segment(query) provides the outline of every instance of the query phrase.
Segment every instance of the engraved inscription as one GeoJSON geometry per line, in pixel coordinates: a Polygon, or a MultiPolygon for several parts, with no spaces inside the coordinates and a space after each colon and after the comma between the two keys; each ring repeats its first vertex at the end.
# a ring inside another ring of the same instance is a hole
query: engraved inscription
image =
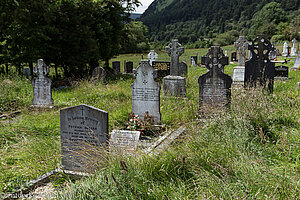
{"type": "Polygon", "coordinates": [[[160,96],[158,88],[134,88],[133,90],[133,94],[132,99],[138,101],[159,101],[160,96]]]}

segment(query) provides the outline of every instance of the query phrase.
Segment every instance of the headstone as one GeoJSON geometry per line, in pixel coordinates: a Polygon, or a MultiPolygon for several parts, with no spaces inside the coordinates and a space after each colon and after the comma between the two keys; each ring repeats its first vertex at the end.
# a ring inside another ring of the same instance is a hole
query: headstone
{"type": "Polygon", "coordinates": [[[143,118],[147,112],[154,117],[154,123],[157,124],[161,121],[160,106],[160,85],[154,80],[156,74],[155,70],[149,63],[149,61],[143,60],[136,70],[134,72],[136,78],[135,82],[131,85],[132,95],[132,112],[137,115],[141,118],[143,118]]]}
{"type": "Polygon", "coordinates": [[[181,67],[185,67],[185,65],[181,65],[179,62],[179,58],[184,52],[184,47],[183,47],[179,44],[177,39],[175,39],[164,49],[166,49],[166,53],[171,57],[171,63],[170,76],[168,76],[164,77],[163,82],[163,90],[165,95],[177,96],[178,97],[182,96],[186,96],[186,81],[184,77],[180,77],[184,69],[181,69],[181,67]]]}
{"type": "Polygon", "coordinates": [[[228,53],[226,49],[225,51],[225,56],[229,57],[228,56],[228,53]]]}
{"type": "Polygon", "coordinates": [[[288,78],[288,74],[289,68],[288,66],[276,66],[275,68],[275,72],[274,77],[276,78],[280,78],[282,80],[286,80],[288,78]]]}
{"type": "Polygon", "coordinates": [[[134,73],[133,72],[133,62],[129,61],[130,62],[126,62],[125,67],[125,73],[130,74],[134,73]]]}
{"type": "Polygon", "coordinates": [[[140,131],[119,130],[113,130],[111,134],[110,132],[110,146],[116,149],[119,149],[129,151],[133,151],[137,149],[137,146],[139,141],[140,135],[140,131]]]}
{"type": "Polygon", "coordinates": [[[248,45],[249,43],[244,36],[239,36],[239,38],[234,44],[239,56],[238,61],[238,66],[245,66],[246,54],[246,50],[248,49],[248,45]]]}
{"type": "Polygon", "coordinates": [[[282,56],[288,57],[287,56],[289,55],[288,44],[286,41],[283,46],[283,51],[282,56]]]}
{"type": "Polygon", "coordinates": [[[154,60],[155,62],[158,58],[158,54],[153,50],[152,49],[148,55],[148,57],[150,64],[151,66],[154,60]]]}
{"type": "Polygon", "coordinates": [[[106,70],[105,72],[104,68],[100,67],[97,67],[93,70],[92,75],[92,81],[104,83],[102,84],[106,84],[106,70]]]}
{"type": "Polygon", "coordinates": [[[239,67],[235,67],[234,66],[232,75],[233,83],[234,84],[241,85],[245,84],[244,83],[245,67],[241,66],[237,66],[239,67]]]}
{"type": "Polygon", "coordinates": [[[33,72],[38,75],[32,80],[33,88],[33,106],[49,106],[53,105],[52,93],[51,86],[52,82],[50,78],[46,77],[48,75],[49,71],[49,67],[44,63],[43,59],[39,59],[36,67],[34,67],[33,72]]]}
{"type": "Polygon", "coordinates": [[[61,142],[61,152],[63,169],[73,171],[86,171],[92,166],[87,166],[90,152],[89,151],[93,146],[98,148],[102,146],[105,147],[108,142],[108,133],[109,129],[108,122],[108,112],[86,105],[78,105],[80,106],[71,107],[60,110],[60,120],[61,142]],[[88,155],[81,155],[85,153],[88,155]]]}
{"type": "Polygon", "coordinates": [[[297,41],[295,38],[292,40],[293,44],[291,50],[291,56],[297,56],[297,50],[296,45],[297,41]]]}
{"type": "Polygon", "coordinates": [[[252,58],[245,63],[245,75],[244,86],[247,87],[255,87],[258,83],[262,86],[264,87],[267,85],[270,92],[274,91],[273,90],[273,86],[275,69],[275,63],[270,62],[268,55],[269,55],[270,51],[274,50],[274,48],[268,39],[263,38],[265,37],[260,36],[255,39],[252,42],[248,47],[252,54],[252,58]]]}
{"type": "Polygon", "coordinates": [[[295,57],[294,64],[294,65],[291,69],[291,71],[299,71],[300,69],[300,52],[298,52],[298,55],[296,59],[295,57]]]}
{"type": "Polygon", "coordinates": [[[222,69],[224,69],[224,61],[228,61],[228,57],[225,57],[221,48],[213,45],[210,49],[207,55],[201,57],[201,63],[205,65],[209,70],[207,73],[199,77],[198,81],[199,85],[199,99],[200,113],[206,107],[214,107],[228,105],[230,101],[231,96],[231,92],[230,87],[231,89],[232,80],[229,75],[223,73],[222,69]]]}
{"type": "Polygon", "coordinates": [[[23,68],[23,75],[27,76],[25,77],[27,78],[32,75],[31,74],[30,68],[23,68]]]}
{"type": "Polygon", "coordinates": [[[166,49],[166,53],[171,57],[171,64],[170,71],[170,75],[175,76],[179,76],[180,71],[179,67],[179,58],[184,52],[184,47],[182,47],[180,43],[179,44],[177,39],[175,39],[164,49],[166,49]]]}
{"type": "Polygon", "coordinates": [[[153,61],[152,65],[155,70],[157,70],[157,74],[158,78],[165,77],[165,76],[170,75],[170,70],[171,62],[159,61],[153,61]]]}
{"type": "Polygon", "coordinates": [[[188,68],[186,62],[182,61],[181,63],[180,61],[180,68],[179,66],[180,71],[179,72],[180,76],[187,76],[188,70],[188,68]]]}
{"type": "Polygon", "coordinates": [[[197,66],[198,60],[198,56],[191,56],[191,66],[197,66]]]}
{"type": "Polygon", "coordinates": [[[112,63],[112,67],[115,73],[116,74],[120,74],[120,61],[115,61],[113,62],[112,63]]]}
{"type": "Polygon", "coordinates": [[[237,62],[237,53],[236,52],[232,52],[231,55],[231,62],[237,62]]]}

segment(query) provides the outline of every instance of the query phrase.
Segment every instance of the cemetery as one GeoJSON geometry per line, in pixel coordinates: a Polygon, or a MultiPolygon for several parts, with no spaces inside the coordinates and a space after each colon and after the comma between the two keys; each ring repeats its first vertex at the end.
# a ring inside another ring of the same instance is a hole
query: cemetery
{"type": "MultiPolygon", "coordinates": [[[[138,6],[138,1],[106,1],[64,1],[47,4],[42,14],[33,13],[31,9],[44,7],[38,2],[27,5],[23,2],[5,3],[0,9],[9,11],[1,14],[0,55],[0,200],[17,199],[130,199],[134,200],[149,199],[299,199],[300,146],[300,59],[299,38],[290,24],[297,20],[288,21],[293,15],[281,19],[285,23],[257,27],[272,8],[282,11],[274,1],[254,13],[250,31],[236,31],[234,23],[224,22],[216,35],[217,21],[205,22],[212,28],[207,31],[195,21],[193,27],[199,27],[198,37],[194,37],[195,32],[185,36],[184,30],[191,24],[166,25],[165,34],[156,26],[157,36],[141,22],[132,20],[128,14],[138,6]],[[38,15],[40,21],[23,21],[16,13],[21,12],[20,16],[27,16],[28,7],[33,20],[38,15]],[[283,35],[258,34],[253,28],[263,32],[284,29],[283,35]],[[182,27],[182,36],[177,37],[177,27],[182,27]],[[51,25],[35,27],[34,22],[51,25]],[[24,28],[27,22],[29,29],[24,28]]],[[[149,8],[148,12],[162,12],[161,1],[156,1],[149,8]]],[[[162,5],[171,9],[173,4],[182,5],[178,2],[167,1],[162,5]]],[[[147,12],[140,19],[147,18],[147,12]]]]}

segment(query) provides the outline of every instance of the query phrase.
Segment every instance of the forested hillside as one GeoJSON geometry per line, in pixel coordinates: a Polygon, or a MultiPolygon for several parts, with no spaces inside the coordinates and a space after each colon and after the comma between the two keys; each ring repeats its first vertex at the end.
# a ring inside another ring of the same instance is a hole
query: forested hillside
{"type": "Polygon", "coordinates": [[[249,36],[261,33],[271,36],[278,34],[285,39],[291,39],[286,37],[299,37],[299,29],[295,34],[291,34],[293,26],[295,28],[295,23],[299,25],[300,18],[299,15],[300,0],[277,0],[272,3],[272,0],[155,0],[140,18],[143,23],[149,27],[150,37],[150,41],[168,41],[172,38],[177,37],[182,43],[193,42],[202,36],[207,37],[212,37],[224,32],[236,31],[240,34],[249,36]],[[291,31],[285,34],[284,31],[291,31]],[[278,26],[281,22],[280,26],[278,31],[278,26]]]}

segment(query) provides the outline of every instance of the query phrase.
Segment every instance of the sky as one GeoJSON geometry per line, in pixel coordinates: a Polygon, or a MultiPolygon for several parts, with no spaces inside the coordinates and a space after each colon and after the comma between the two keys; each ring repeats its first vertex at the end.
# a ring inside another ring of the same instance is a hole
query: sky
{"type": "Polygon", "coordinates": [[[139,0],[142,4],[142,5],[138,7],[134,13],[141,13],[142,14],[154,0],[139,0]]]}

